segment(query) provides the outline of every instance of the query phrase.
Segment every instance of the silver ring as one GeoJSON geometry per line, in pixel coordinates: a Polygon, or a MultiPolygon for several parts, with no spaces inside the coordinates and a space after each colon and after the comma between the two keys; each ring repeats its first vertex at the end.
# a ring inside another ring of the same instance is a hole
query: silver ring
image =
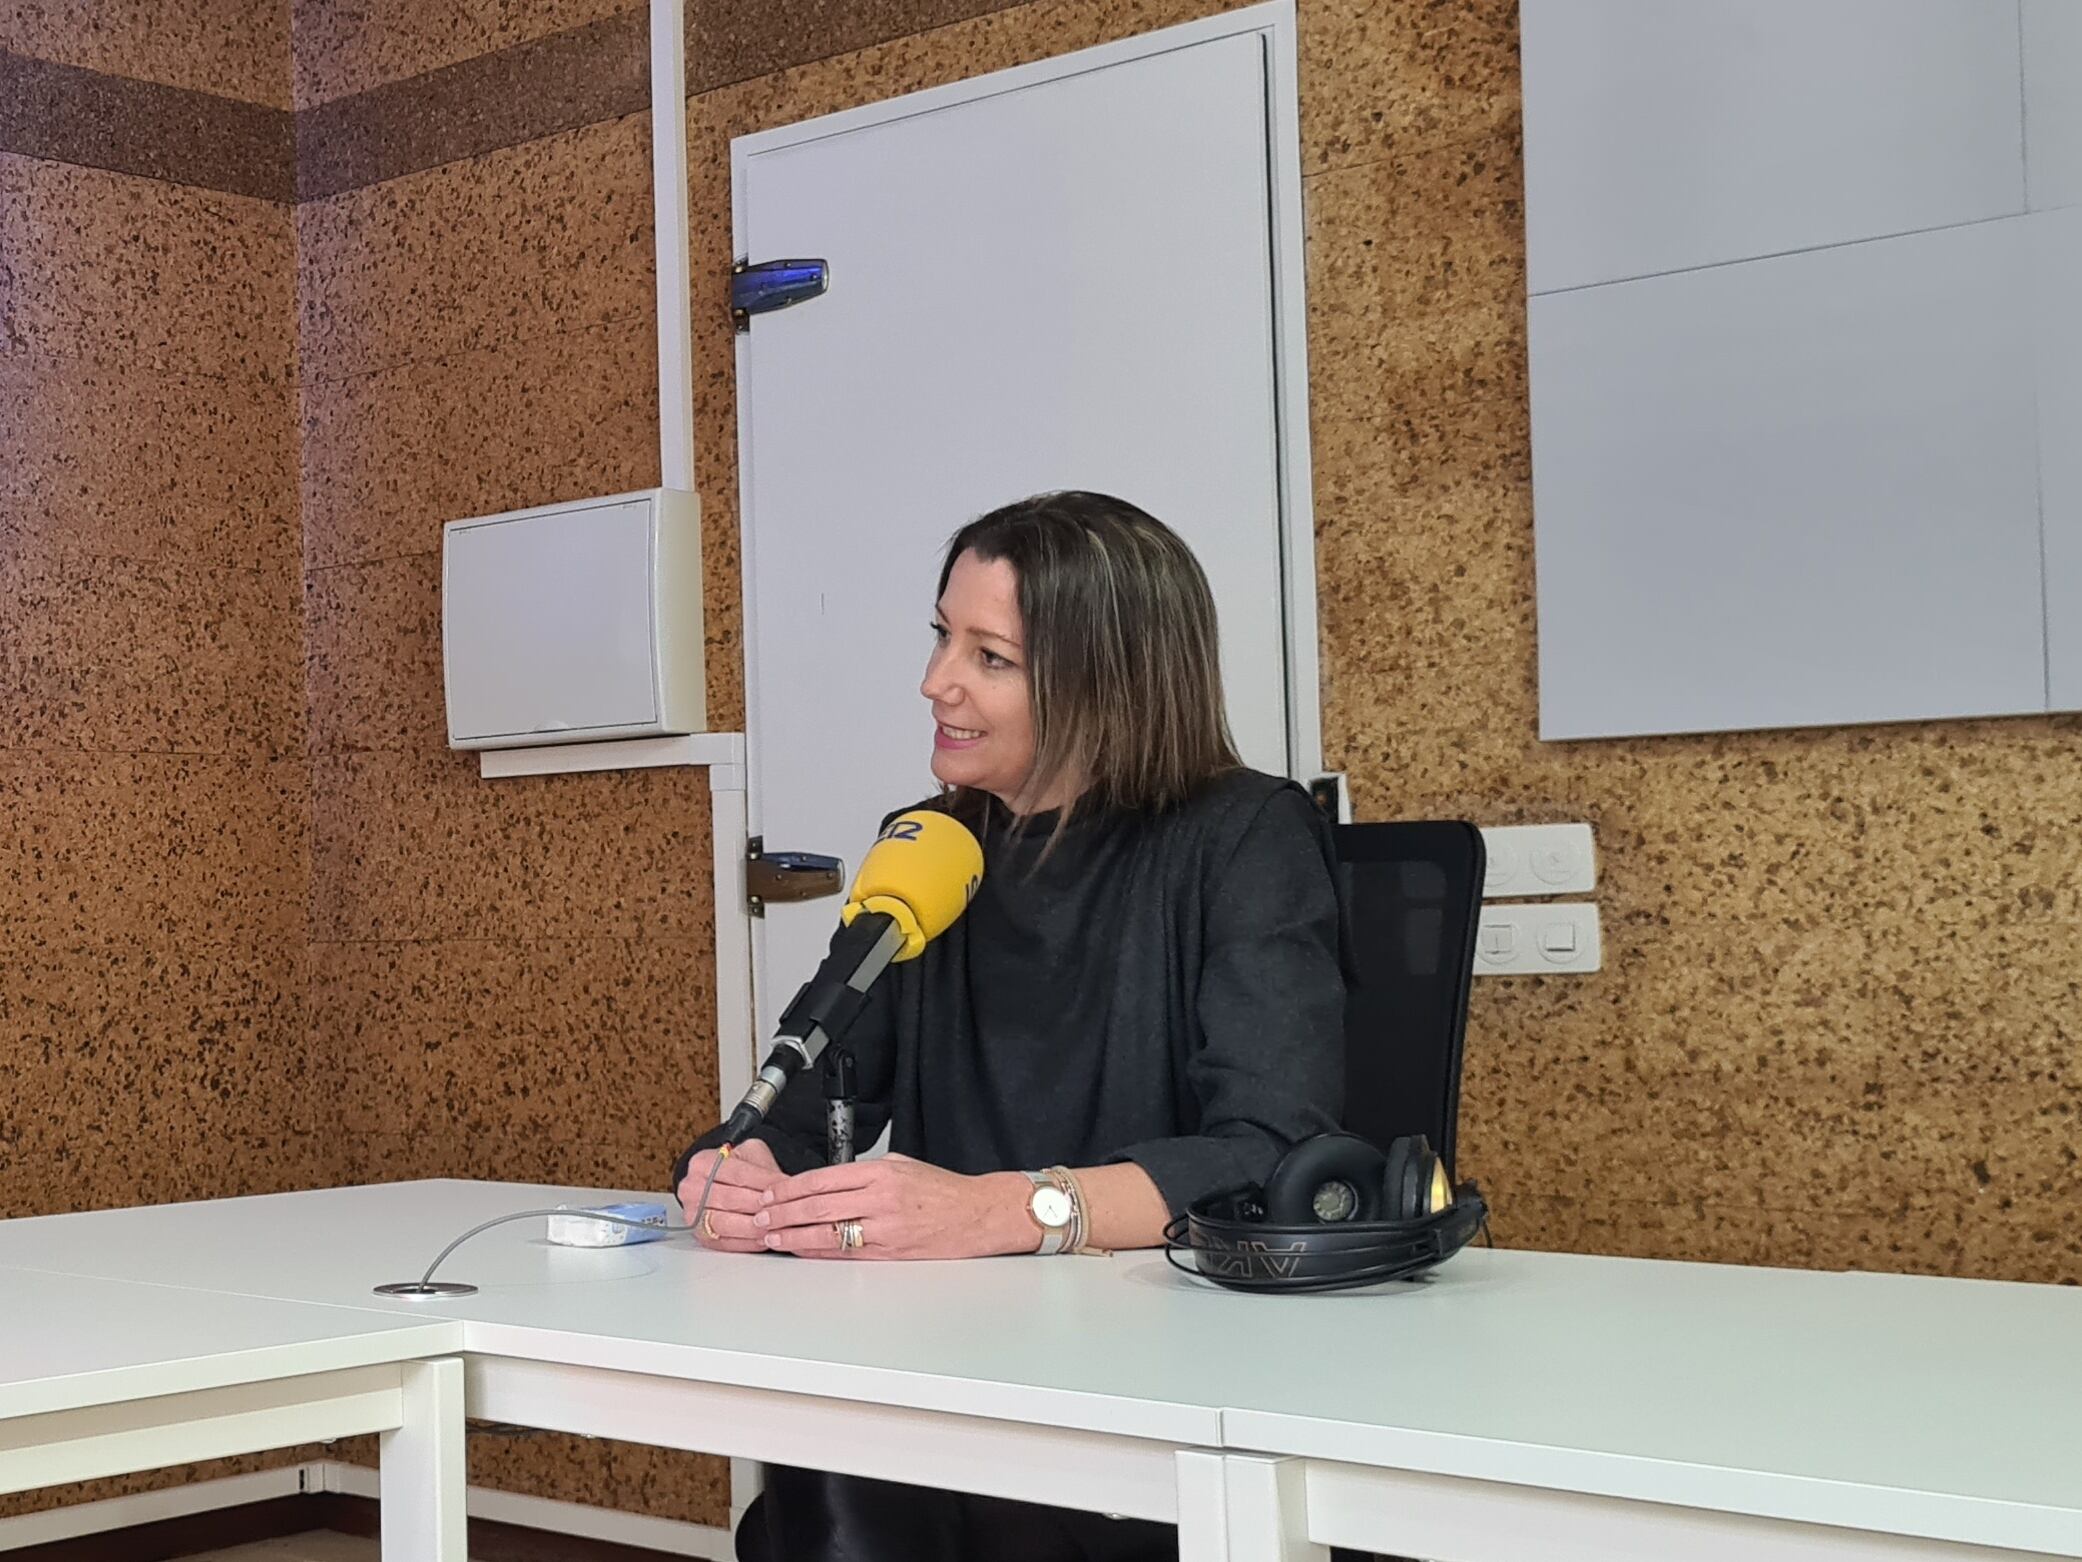
{"type": "Polygon", "coordinates": [[[864,1246],[864,1235],[862,1222],[856,1220],[835,1223],[834,1228],[839,1240],[840,1251],[851,1251],[859,1249],[864,1246]]]}

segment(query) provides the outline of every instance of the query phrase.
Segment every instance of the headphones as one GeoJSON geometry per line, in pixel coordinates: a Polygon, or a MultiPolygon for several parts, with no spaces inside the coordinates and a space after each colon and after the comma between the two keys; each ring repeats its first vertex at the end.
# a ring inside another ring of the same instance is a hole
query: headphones
{"type": "Polygon", "coordinates": [[[1265,1293],[1324,1291],[1410,1278],[1450,1258],[1475,1237],[1487,1220],[1488,1208],[1472,1180],[1454,1188],[1444,1165],[1423,1135],[1395,1138],[1386,1152],[1355,1134],[1315,1134],[1291,1147],[1264,1185],[1222,1193],[1197,1202],[1164,1229],[1166,1256],[1174,1267],[1234,1290],[1265,1293]]]}

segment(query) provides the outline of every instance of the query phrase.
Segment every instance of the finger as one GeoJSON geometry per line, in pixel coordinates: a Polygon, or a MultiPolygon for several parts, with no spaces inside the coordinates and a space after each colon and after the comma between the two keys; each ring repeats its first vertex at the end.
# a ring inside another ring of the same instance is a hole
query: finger
{"type": "Polygon", "coordinates": [[[715,1174],[717,1184],[762,1189],[782,1179],[786,1175],[754,1163],[747,1163],[735,1156],[723,1159],[715,1174]]]}
{"type": "Polygon", "coordinates": [[[763,1167],[778,1174],[781,1170],[770,1146],[762,1140],[750,1139],[733,1151],[733,1159],[744,1160],[751,1164],[763,1167]]]}
{"type": "MultiPolygon", "coordinates": [[[[692,1210],[707,1191],[712,1198],[715,1191],[727,1185],[719,1177],[712,1180],[707,1170],[698,1166],[691,1169],[678,1185],[676,1195],[687,1209],[692,1210]]],[[[756,1191],[751,1197],[757,1198],[756,1191]]]]}
{"type": "Polygon", "coordinates": [[[761,1189],[785,1179],[785,1174],[776,1167],[749,1160],[740,1155],[735,1154],[725,1159],[718,1175],[718,1182],[761,1189]]]}
{"type": "Polygon", "coordinates": [[[706,1217],[698,1234],[705,1245],[723,1245],[734,1250],[753,1251],[763,1249],[765,1230],[755,1225],[751,1214],[719,1212],[712,1209],[706,1217]]]}
{"type": "Polygon", "coordinates": [[[684,1209],[693,1210],[707,1191],[712,1207],[722,1198],[748,1199],[755,1204],[764,1188],[781,1179],[782,1174],[756,1165],[741,1165],[737,1156],[725,1158],[720,1167],[716,1167],[716,1157],[705,1151],[691,1166],[676,1192],[684,1209]],[[737,1195],[725,1195],[724,1189],[740,1189],[737,1195]],[[712,1181],[710,1168],[715,1168],[712,1181]]]}
{"type": "Polygon", "coordinates": [[[687,1206],[692,1234],[699,1245],[717,1251],[758,1253],[765,1251],[762,1229],[753,1225],[753,1214],[742,1211],[732,1212],[719,1210],[712,1204],[697,1223],[691,1218],[698,1205],[691,1203],[687,1206]]]}
{"type": "MultiPolygon", "coordinates": [[[[762,1193],[757,1189],[720,1182],[711,1190],[708,1206],[710,1212],[723,1211],[750,1214],[763,1207],[762,1193]]],[[[690,1210],[698,1204],[699,1192],[698,1187],[683,1201],[690,1210]]]]}
{"type": "Polygon", "coordinates": [[[763,1229],[780,1230],[819,1224],[827,1226],[846,1220],[862,1220],[885,1207],[870,1197],[872,1190],[852,1190],[845,1192],[821,1195],[770,1204],[759,1209],[754,1222],[763,1229]]]}
{"type": "Polygon", "coordinates": [[[738,1253],[760,1253],[766,1251],[762,1232],[749,1226],[749,1216],[723,1217],[720,1224],[712,1218],[708,1223],[714,1230],[713,1236],[697,1227],[693,1233],[698,1245],[708,1250],[738,1253]],[[733,1219],[739,1224],[734,1231],[730,1223],[733,1219]]]}
{"type": "Polygon", "coordinates": [[[775,1204],[808,1197],[872,1188],[887,1177],[887,1173],[874,1162],[857,1162],[816,1169],[777,1181],[766,1189],[767,1202],[775,1204]]]}
{"type": "Polygon", "coordinates": [[[855,1256],[861,1249],[842,1249],[839,1233],[833,1224],[766,1231],[763,1239],[765,1248],[770,1251],[786,1252],[806,1257],[841,1258],[855,1256]]]}
{"type": "Polygon", "coordinates": [[[769,1251],[762,1240],[749,1239],[741,1240],[734,1239],[698,1237],[697,1242],[703,1248],[712,1251],[745,1254],[759,1254],[769,1251]]]}
{"type": "MultiPolygon", "coordinates": [[[[761,1196],[758,1190],[720,1182],[706,1189],[706,1213],[729,1212],[749,1215],[762,1207],[761,1196]]],[[[675,1191],[684,1219],[690,1222],[703,1213],[704,1179],[690,1178],[675,1191]]]]}

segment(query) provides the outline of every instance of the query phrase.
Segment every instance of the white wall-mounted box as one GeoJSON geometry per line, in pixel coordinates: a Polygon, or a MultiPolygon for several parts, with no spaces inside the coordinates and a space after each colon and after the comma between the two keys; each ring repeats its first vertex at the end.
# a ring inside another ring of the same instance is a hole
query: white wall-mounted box
{"type": "Polygon", "coordinates": [[[508,748],[694,733],[706,728],[699,510],[694,494],[662,488],[451,522],[444,528],[443,647],[450,746],[458,748],[508,748]]]}

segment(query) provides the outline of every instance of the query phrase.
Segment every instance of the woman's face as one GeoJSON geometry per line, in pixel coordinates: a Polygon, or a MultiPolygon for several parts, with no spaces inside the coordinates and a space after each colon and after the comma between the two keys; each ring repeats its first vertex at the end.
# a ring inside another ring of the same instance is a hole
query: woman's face
{"type": "Polygon", "coordinates": [[[936,722],[932,771],[942,783],[983,790],[1014,805],[1034,766],[1035,747],[1016,571],[1007,560],[983,561],[970,549],[956,558],[934,617],[934,646],[921,687],[936,722]]]}

